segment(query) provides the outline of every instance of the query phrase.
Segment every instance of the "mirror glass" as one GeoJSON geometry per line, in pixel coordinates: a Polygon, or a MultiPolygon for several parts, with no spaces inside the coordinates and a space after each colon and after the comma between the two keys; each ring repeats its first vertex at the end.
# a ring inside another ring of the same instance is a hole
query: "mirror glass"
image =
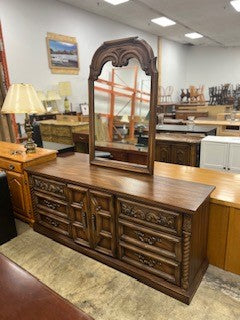
{"type": "Polygon", "coordinates": [[[99,77],[94,83],[94,109],[95,147],[95,158],[132,163],[140,165],[147,166],[148,148],[148,138],[150,105],[151,77],[146,75],[137,59],[130,59],[127,67],[114,67],[110,61],[105,64],[99,77]]]}

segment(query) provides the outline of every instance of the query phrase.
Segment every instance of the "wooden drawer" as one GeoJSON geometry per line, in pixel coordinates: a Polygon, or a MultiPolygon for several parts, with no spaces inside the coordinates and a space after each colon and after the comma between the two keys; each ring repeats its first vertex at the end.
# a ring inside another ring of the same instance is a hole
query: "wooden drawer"
{"type": "Polygon", "coordinates": [[[71,128],[63,126],[55,126],[57,127],[53,127],[52,131],[53,135],[63,137],[63,136],[66,137],[71,137],[71,128]]]}
{"type": "Polygon", "coordinates": [[[162,255],[180,262],[182,258],[181,245],[181,238],[177,237],[173,235],[164,233],[159,231],[154,231],[150,229],[143,226],[137,225],[123,219],[119,219],[118,223],[119,225],[119,237],[120,241],[123,241],[146,250],[154,252],[154,253],[162,255]]]}
{"type": "Polygon", "coordinates": [[[43,178],[42,177],[32,176],[33,184],[34,189],[57,197],[62,199],[66,199],[66,186],[64,183],[58,182],[57,181],[43,178]]]}
{"type": "Polygon", "coordinates": [[[40,130],[42,135],[51,135],[52,131],[52,125],[42,124],[40,122],[40,130]]]}
{"type": "Polygon", "coordinates": [[[89,143],[89,134],[74,133],[73,136],[73,140],[75,143],[80,142],[89,143]]]}
{"type": "Polygon", "coordinates": [[[68,218],[68,210],[67,203],[64,201],[60,200],[60,199],[49,196],[43,193],[35,192],[35,199],[37,207],[42,210],[46,211],[46,210],[52,213],[64,218],[68,218]]]}
{"type": "Polygon", "coordinates": [[[118,217],[124,219],[131,221],[135,223],[141,224],[151,228],[174,234],[181,235],[182,231],[182,214],[175,212],[163,209],[142,204],[121,198],[117,198],[117,205],[118,217]]]}
{"type": "Polygon", "coordinates": [[[44,226],[57,232],[66,236],[70,236],[71,231],[70,224],[68,221],[55,215],[51,214],[47,212],[41,211],[43,210],[38,210],[37,214],[38,216],[38,223],[44,226]]]}
{"type": "Polygon", "coordinates": [[[5,159],[0,159],[0,168],[4,169],[5,170],[21,173],[23,172],[22,165],[21,163],[5,159]]]}
{"type": "Polygon", "coordinates": [[[171,260],[157,254],[146,251],[122,241],[118,244],[120,245],[120,257],[119,255],[120,260],[124,261],[140,269],[155,275],[177,285],[180,285],[180,269],[181,271],[180,265],[178,262],[171,260]]]}

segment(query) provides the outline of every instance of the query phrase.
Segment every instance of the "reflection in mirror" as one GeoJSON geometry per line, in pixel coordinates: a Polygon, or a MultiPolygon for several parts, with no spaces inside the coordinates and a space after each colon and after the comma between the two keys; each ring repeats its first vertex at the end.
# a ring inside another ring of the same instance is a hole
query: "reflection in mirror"
{"type": "Polygon", "coordinates": [[[128,66],[120,68],[114,67],[110,61],[105,64],[99,77],[94,83],[94,102],[95,142],[95,157],[139,164],[146,166],[148,154],[148,139],[144,139],[143,134],[148,132],[149,126],[150,101],[151,83],[151,77],[146,75],[137,59],[130,59],[128,66]]]}

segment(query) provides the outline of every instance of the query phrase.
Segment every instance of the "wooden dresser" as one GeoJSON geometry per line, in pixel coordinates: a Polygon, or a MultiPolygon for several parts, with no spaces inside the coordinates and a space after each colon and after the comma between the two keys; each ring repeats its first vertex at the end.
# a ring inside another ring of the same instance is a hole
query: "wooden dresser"
{"type": "Polygon", "coordinates": [[[60,143],[66,144],[73,145],[73,141],[72,134],[75,128],[79,131],[88,129],[88,122],[65,121],[51,120],[43,120],[45,121],[40,121],[40,128],[41,132],[42,140],[45,141],[60,143]]]}
{"type": "Polygon", "coordinates": [[[11,194],[13,207],[15,216],[31,224],[34,222],[32,205],[31,203],[30,192],[27,173],[25,172],[25,168],[52,160],[56,158],[56,151],[37,148],[37,152],[34,154],[26,154],[24,146],[19,144],[10,143],[4,142],[0,142],[0,169],[6,170],[8,182],[11,194]]]}
{"type": "Polygon", "coordinates": [[[74,249],[126,273],[155,288],[185,303],[190,303],[208,265],[207,254],[208,208],[210,194],[215,188],[210,186],[166,178],[155,175],[153,176],[99,167],[89,164],[89,157],[85,154],[77,154],[64,158],[58,158],[50,163],[27,168],[30,180],[32,198],[35,217],[34,230],[74,249]]]}

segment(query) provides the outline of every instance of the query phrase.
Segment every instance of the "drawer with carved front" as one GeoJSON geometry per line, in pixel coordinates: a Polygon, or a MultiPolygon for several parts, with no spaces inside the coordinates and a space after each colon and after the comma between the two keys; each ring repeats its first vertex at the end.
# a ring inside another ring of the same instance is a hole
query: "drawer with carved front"
{"type": "Polygon", "coordinates": [[[70,223],[66,220],[62,218],[58,217],[47,212],[41,211],[43,210],[38,210],[37,214],[38,216],[38,224],[40,224],[61,234],[66,236],[70,236],[71,229],[70,227],[70,223]]]}
{"type": "Polygon", "coordinates": [[[36,176],[32,176],[32,183],[35,190],[51,195],[55,196],[62,199],[66,199],[66,185],[63,183],[57,181],[44,178],[36,176]]]}
{"type": "Polygon", "coordinates": [[[34,193],[35,197],[35,202],[38,209],[42,210],[46,210],[53,214],[55,214],[59,216],[64,218],[68,218],[68,211],[67,202],[66,202],[63,200],[53,197],[50,196],[43,193],[37,192],[34,193]]]}
{"type": "Polygon", "coordinates": [[[180,263],[149,251],[143,250],[142,249],[124,242],[120,241],[119,246],[120,252],[119,250],[120,257],[119,255],[120,260],[128,263],[142,270],[164,279],[168,281],[177,285],[180,285],[180,263]]]}
{"type": "Polygon", "coordinates": [[[160,231],[156,231],[148,228],[144,226],[141,226],[136,224],[120,218],[118,221],[119,239],[121,241],[126,242],[133,245],[148,251],[176,260],[180,262],[182,258],[182,254],[181,245],[182,243],[181,238],[174,235],[165,233],[160,231]]]}
{"type": "Polygon", "coordinates": [[[182,214],[168,210],[163,209],[158,207],[155,207],[121,198],[117,198],[117,205],[118,217],[136,223],[155,229],[174,234],[181,235],[182,231],[182,214]]]}

